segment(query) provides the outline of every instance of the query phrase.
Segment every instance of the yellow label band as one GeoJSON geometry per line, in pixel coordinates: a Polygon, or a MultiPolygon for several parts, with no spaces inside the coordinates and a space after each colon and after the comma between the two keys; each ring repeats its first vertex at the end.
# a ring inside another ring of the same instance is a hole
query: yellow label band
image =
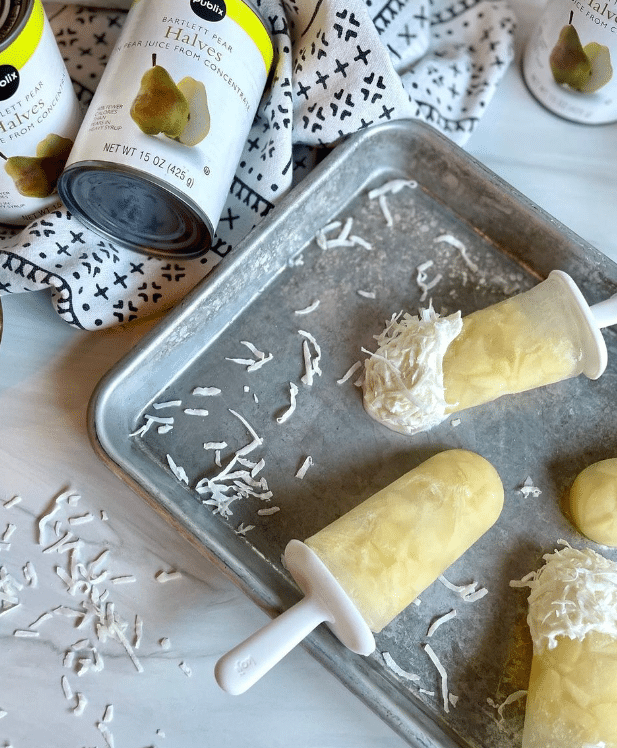
{"type": "Polygon", "coordinates": [[[31,13],[22,31],[16,39],[4,50],[0,54],[0,65],[11,65],[19,70],[23,67],[30,58],[36,49],[41,38],[46,18],[41,0],[35,0],[31,13]]]}
{"type": "Polygon", "coordinates": [[[270,38],[261,20],[253,10],[241,0],[226,0],[226,15],[232,19],[242,27],[255,43],[259,50],[263,59],[268,74],[273,58],[273,46],[270,38]]]}

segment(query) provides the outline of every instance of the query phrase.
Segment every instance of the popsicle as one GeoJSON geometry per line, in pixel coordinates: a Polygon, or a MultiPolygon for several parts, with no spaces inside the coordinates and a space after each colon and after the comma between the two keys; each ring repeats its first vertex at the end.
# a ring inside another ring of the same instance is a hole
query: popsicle
{"type": "Polygon", "coordinates": [[[603,373],[607,363],[607,352],[600,328],[617,324],[617,295],[590,307],[571,277],[556,269],[543,281],[528,291],[461,318],[460,312],[441,319],[431,308],[422,311],[417,319],[409,315],[393,320],[378,339],[378,350],[365,362],[364,405],[368,414],[394,431],[411,434],[426,430],[440,423],[450,414],[492,401],[503,395],[518,393],[583,374],[594,380],[603,373]]]}
{"type": "Polygon", "coordinates": [[[578,474],[571,487],[569,494],[569,509],[574,524],[581,533],[597,543],[608,546],[617,547],[617,458],[610,458],[590,464],[578,474]]]}
{"type": "Polygon", "coordinates": [[[234,694],[242,693],[252,685],[320,623],[326,622],[344,645],[358,654],[369,655],[375,648],[374,636],[406,607],[494,524],[502,510],[504,494],[502,483],[496,469],[480,455],[465,450],[453,449],[436,454],[304,541],[291,540],[285,550],[285,564],[304,594],[303,599],[221,658],[214,669],[217,681],[224,690],[234,694]]]}
{"type": "Polygon", "coordinates": [[[520,583],[530,586],[528,621],[533,641],[533,654],[521,748],[617,748],[617,564],[589,549],[581,551],[568,546],[545,557],[546,564],[520,583]]]}

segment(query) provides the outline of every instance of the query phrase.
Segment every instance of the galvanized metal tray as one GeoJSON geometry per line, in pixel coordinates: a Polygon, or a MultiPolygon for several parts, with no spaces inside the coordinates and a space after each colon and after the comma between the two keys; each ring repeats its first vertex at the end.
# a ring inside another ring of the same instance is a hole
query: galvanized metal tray
{"type": "Polygon", "coordinates": [[[224,262],[100,383],[90,404],[89,427],[94,447],[109,466],[233,578],[258,605],[274,615],[296,602],[300,593],[281,564],[281,553],[290,538],[305,538],[434,453],[450,446],[476,450],[496,465],[506,488],[505,508],[497,524],[445,574],[447,581],[459,585],[475,582],[489,594],[469,603],[439,580],[377,636],[377,651],[367,659],[350,653],[323,625],[305,641],[310,651],[413,746],[519,747],[525,700],[507,698],[526,687],[530,662],[525,593],[508,585],[541,564],[542,554],[555,548],[561,537],[578,546],[587,544],[570,524],[560,504],[575,476],[586,464],[617,454],[612,408],[617,388],[617,344],[614,333],[606,330],[610,366],[597,382],[579,378],[463,412],[429,432],[409,438],[387,430],[364,414],[356,374],[343,378],[395,312],[428,305],[421,288],[436,281],[429,293],[436,310],[469,312],[526,289],[558,267],[573,275],[591,303],[617,292],[617,266],[426,125],[400,122],[369,129],[342,143],[224,262]],[[253,474],[252,490],[230,502],[194,488],[217,475],[233,453],[246,447],[244,471],[253,474]],[[371,244],[323,248],[313,240],[317,232],[336,218],[343,225],[352,217],[351,234],[371,244]],[[418,182],[386,197],[385,206],[367,192],[397,177],[418,182]],[[313,360],[318,354],[321,373],[305,384],[304,341],[313,360]],[[447,673],[449,698],[444,702],[440,674],[424,648],[429,643],[447,673]],[[453,609],[457,614],[428,636],[428,625],[453,609]],[[197,387],[220,389],[215,397],[196,394],[197,387]],[[292,382],[298,387],[294,412],[290,412],[292,382]],[[309,456],[313,462],[302,478],[297,472],[309,456]],[[226,442],[219,459],[214,443],[226,442]]]}

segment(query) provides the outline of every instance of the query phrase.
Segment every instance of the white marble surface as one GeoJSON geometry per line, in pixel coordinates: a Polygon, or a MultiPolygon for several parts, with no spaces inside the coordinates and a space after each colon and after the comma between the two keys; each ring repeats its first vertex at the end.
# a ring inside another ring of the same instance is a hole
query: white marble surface
{"type": "MultiPolygon", "coordinates": [[[[91,449],[86,430],[86,407],[97,380],[152,326],[151,322],[96,333],[76,332],[55,316],[45,294],[27,294],[3,299],[5,325],[0,350],[0,537],[0,565],[24,586],[15,592],[20,605],[0,617],[0,746],[18,748],[149,748],[233,747],[243,745],[273,748],[292,743],[299,748],[402,747],[405,742],[299,647],[246,695],[231,698],[216,687],[212,673],[216,658],[263,623],[266,616],[102,464],[91,449]],[[38,637],[21,638],[13,632],[30,627],[41,615],[61,606],[78,608],[84,590],[70,596],[55,567],[67,568],[68,554],[45,550],[53,541],[56,520],[62,537],[66,529],[81,539],[80,558],[92,561],[107,547],[110,554],[98,564],[110,574],[104,583],[119,615],[128,624],[125,635],[133,645],[135,615],[144,622],[135,664],[119,641],[98,642],[92,620],[77,628],[75,620],[56,613],[38,622],[38,637]],[[38,520],[65,487],[82,497],[74,506],[64,500],[39,537],[38,520]],[[84,638],[96,647],[105,667],[93,667],[94,653],[83,644],[72,669],[64,665],[65,652],[84,638]],[[66,699],[60,682],[64,674],[72,690],[88,699],[82,714],[74,713],[76,698],[66,699]],[[26,585],[22,570],[28,561],[36,569],[37,585],[26,585]],[[163,583],[156,578],[157,572],[179,570],[180,578],[163,583]],[[70,525],[69,518],[91,514],[92,522],[70,525]],[[113,720],[104,722],[106,705],[113,705],[113,720]],[[136,578],[123,584],[110,580],[125,575],[136,578]],[[22,501],[5,506],[16,495],[22,501]]],[[[614,187],[617,157],[617,126],[586,127],[569,123],[546,112],[526,91],[518,66],[513,66],[468,145],[468,151],[609,256],[617,260],[617,191],[614,187]]],[[[518,53],[537,12],[535,5],[514,0],[519,20],[518,53]]]]}

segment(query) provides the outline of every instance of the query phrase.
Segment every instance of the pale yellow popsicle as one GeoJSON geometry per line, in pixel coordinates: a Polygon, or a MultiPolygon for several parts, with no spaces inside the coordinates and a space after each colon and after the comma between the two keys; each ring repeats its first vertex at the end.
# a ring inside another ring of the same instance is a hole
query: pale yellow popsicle
{"type": "Polygon", "coordinates": [[[495,468],[480,455],[464,450],[455,449],[439,452],[305,541],[306,545],[315,552],[347,594],[373,632],[378,632],[406,607],[494,524],[501,512],[504,496],[503,484],[495,468]]]}
{"type": "Polygon", "coordinates": [[[548,556],[546,565],[527,582],[532,589],[529,599],[529,622],[534,648],[527,699],[522,748],[617,748],[617,564],[588,549],[583,552],[567,547],[548,556]]]}
{"type": "Polygon", "coordinates": [[[408,315],[392,321],[377,339],[379,347],[365,363],[364,406],[369,415],[395,431],[412,434],[435,426],[452,413],[490,402],[504,395],[519,393],[583,374],[595,379],[603,370],[606,348],[598,327],[591,318],[591,311],[570,277],[555,270],[547,279],[525,292],[462,318],[460,312],[442,318],[431,309],[422,310],[417,320],[408,315]]]}

